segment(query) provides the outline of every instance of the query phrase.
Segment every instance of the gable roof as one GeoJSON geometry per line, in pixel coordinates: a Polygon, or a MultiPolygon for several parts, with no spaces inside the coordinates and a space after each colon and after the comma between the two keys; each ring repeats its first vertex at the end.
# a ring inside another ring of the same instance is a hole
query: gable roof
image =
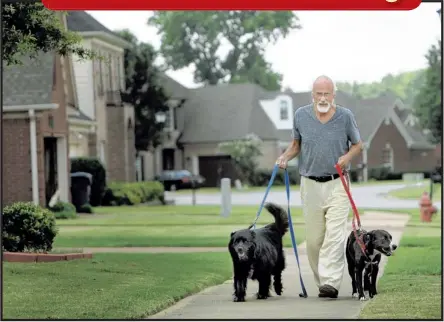
{"type": "Polygon", "coordinates": [[[93,37],[102,38],[104,41],[112,43],[123,48],[128,48],[131,44],[122,38],[116,33],[112,31],[106,27],[94,18],[88,13],[84,11],[68,11],[66,18],[68,30],[77,32],[84,37],[93,37]]]}
{"type": "Polygon", "coordinates": [[[190,93],[190,89],[187,88],[166,74],[166,73],[161,72],[159,73],[158,74],[158,80],[160,84],[163,88],[168,96],[172,99],[176,99],[178,100],[182,99],[186,99],[189,97],[190,93]]]}
{"type": "Polygon", "coordinates": [[[220,142],[241,139],[250,133],[254,133],[263,140],[277,139],[277,130],[259,104],[259,100],[264,94],[263,90],[258,86],[253,84],[220,84],[189,90],[192,94],[184,107],[185,112],[184,117],[183,132],[179,141],[182,143],[199,143],[220,142]]]}
{"type": "Polygon", "coordinates": [[[37,58],[33,59],[26,57],[22,58],[22,65],[17,65],[7,66],[4,63],[3,74],[3,106],[14,106],[21,107],[29,105],[35,105],[52,104],[52,95],[53,83],[55,75],[55,53],[38,53],[37,58]]]}
{"type": "Polygon", "coordinates": [[[412,115],[412,111],[407,108],[401,108],[395,107],[394,110],[395,113],[402,123],[402,125],[405,129],[406,134],[410,142],[412,148],[431,148],[435,146],[430,143],[426,136],[418,125],[414,125],[406,124],[406,120],[412,115]]]}

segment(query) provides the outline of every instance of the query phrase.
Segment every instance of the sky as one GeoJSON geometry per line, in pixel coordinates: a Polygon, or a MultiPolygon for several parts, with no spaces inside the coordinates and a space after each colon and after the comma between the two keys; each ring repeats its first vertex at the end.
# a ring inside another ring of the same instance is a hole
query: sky
{"type": "MultiPolygon", "coordinates": [[[[288,86],[295,91],[303,91],[310,90],[313,80],[320,75],[327,75],[337,82],[344,81],[369,82],[378,81],[387,74],[394,74],[426,67],[425,55],[432,44],[436,44],[441,37],[441,22],[436,11],[440,7],[440,3],[423,3],[416,9],[408,11],[301,11],[296,13],[299,18],[302,29],[292,31],[287,37],[266,48],[266,60],[272,64],[273,69],[283,74],[283,85],[288,86]]],[[[151,11],[88,11],[91,15],[111,30],[127,28],[137,36],[140,41],[151,43],[156,49],[160,47],[160,37],[154,27],[147,26],[147,21],[151,14],[151,11]]],[[[193,66],[181,70],[167,71],[168,75],[188,88],[200,86],[193,81],[193,66]]]]}

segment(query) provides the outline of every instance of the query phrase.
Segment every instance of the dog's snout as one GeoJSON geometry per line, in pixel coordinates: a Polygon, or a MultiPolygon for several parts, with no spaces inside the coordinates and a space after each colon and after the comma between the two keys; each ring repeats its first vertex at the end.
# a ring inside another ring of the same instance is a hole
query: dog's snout
{"type": "Polygon", "coordinates": [[[244,249],[242,247],[238,247],[237,250],[237,251],[239,254],[243,254],[244,253],[244,249]]]}
{"type": "Polygon", "coordinates": [[[397,249],[397,245],[396,244],[392,244],[391,246],[392,250],[396,250],[397,249]]]}

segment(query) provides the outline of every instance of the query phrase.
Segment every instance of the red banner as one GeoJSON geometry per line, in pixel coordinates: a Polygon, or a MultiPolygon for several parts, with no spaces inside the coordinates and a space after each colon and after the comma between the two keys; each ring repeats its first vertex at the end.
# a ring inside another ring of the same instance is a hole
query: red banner
{"type": "Polygon", "coordinates": [[[43,0],[44,5],[48,8],[54,10],[411,10],[417,8],[420,4],[422,0],[225,0],[220,2],[212,0],[101,0],[92,1],[90,0],[43,0]]]}

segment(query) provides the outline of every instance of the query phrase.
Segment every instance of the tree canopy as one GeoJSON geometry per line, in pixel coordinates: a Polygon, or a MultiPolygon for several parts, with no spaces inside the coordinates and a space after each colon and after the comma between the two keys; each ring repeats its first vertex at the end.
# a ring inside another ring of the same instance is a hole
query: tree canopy
{"type": "Polygon", "coordinates": [[[269,90],[281,90],[282,75],[272,70],[271,65],[265,60],[265,50],[269,44],[274,44],[280,39],[286,37],[291,30],[301,28],[297,17],[292,11],[243,11],[234,10],[230,11],[155,11],[152,17],[148,20],[148,24],[156,27],[161,37],[161,44],[160,51],[165,60],[166,66],[175,70],[190,66],[194,67],[194,82],[210,84],[250,82],[255,83],[269,90]],[[228,52],[222,52],[228,47],[228,52]]]}
{"type": "Polygon", "coordinates": [[[82,38],[77,34],[67,30],[63,25],[61,20],[60,13],[48,10],[40,3],[16,3],[12,4],[2,4],[2,36],[3,48],[2,59],[7,65],[16,64],[20,64],[23,56],[35,58],[40,51],[47,52],[53,51],[61,55],[76,54],[82,59],[86,59],[94,57],[94,53],[92,51],[82,48],[80,44],[82,38]]]}
{"type": "Polygon", "coordinates": [[[431,134],[431,139],[436,143],[440,142],[442,135],[442,73],[442,62],[441,58],[442,46],[442,42],[439,41],[438,45],[433,45],[429,50],[426,56],[428,63],[428,67],[425,72],[425,80],[421,87],[413,105],[415,112],[418,117],[422,127],[430,130],[431,134]]]}
{"type": "Polygon", "coordinates": [[[402,99],[407,105],[412,105],[414,99],[419,92],[419,88],[420,88],[425,79],[425,70],[418,70],[416,71],[406,72],[395,75],[389,74],[383,77],[381,81],[369,83],[359,83],[337,82],[337,88],[359,98],[371,98],[376,97],[388,91],[392,92],[402,99]]]}
{"type": "Polygon", "coordinates": [[[169,98],[159,81],[159,69],[153,64],[158,54],[153,47],[147,43],[139,42],[136,36],[127,29],[116,32],[123,38],[131,43],[132,47],[125,50],[124,57],[124,62],[126,81],[126,89],[122,96],[124,102],[126,102],[134,106],[135,116],[135,143],[137,151],[144,150],[148,150],[157,147],[162,141],[162,134],[165,123],[156,122],[156,113],[166,113],[169,109],[168,102],[169,98]]]}

